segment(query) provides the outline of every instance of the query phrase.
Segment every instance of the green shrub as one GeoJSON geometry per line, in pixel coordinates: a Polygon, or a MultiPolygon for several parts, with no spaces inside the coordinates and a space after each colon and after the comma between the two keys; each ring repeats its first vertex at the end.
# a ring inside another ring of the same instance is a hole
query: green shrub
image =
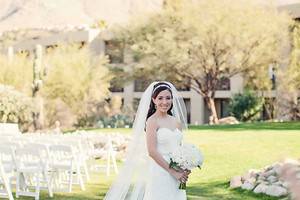
{"type": "Polygon", "coordinates": [[[31,93],[32,76],[33,72],[32,66],[33,64],[32,59],[31,57],[27,57],[26,54],[18,53],[13,56],[13,59],[10,60],[7,55],[0,54],[0,84],[13,86],[17,90],[27,94],[28,95],[32,94],[31,93]]]}
{"type": "Polygon", "coordinates": [[[264,100],[263,102],[263,98],[256,96],[253,92],[247,91],[242,94],[235,94],[230,103],[229,108],[229,113],[241,121],[251,121],[256,120],[260,118],[260,112],[262,111],[264,100]]]}
{"type": "Polygon", "coordinates": [[[21,127],[21,129],[26,130],[33,120],[32,115],[33,110],[34,112],[34,107],[33,103],[32,98],[29,97],[19,92],[12,87],[10,86],[0,85],[0,122],[3,123],[18,123],[21,127]]]}
{"type": "Polygon", "coordinates": [[[131,117],[130,117],[126,115],[117,114],[110,117],[101,117],[99,121],[98,119],[97,126],[97,127],[101,128],[105,127],[118,128],[123,128],[129,126],[127,127],[132,127],[132,121],[131,117]]]}
{"type": "Polygon", "coordinates": [[[54,49],[50,50],[44,57],[44,64],[48,67],[47,75],[44,80],[44,84],[42,90],[42,95],[46,100],[47,106],[52,109],[46,111],[48,116],[52,115],[52,122],[50,122],[48,118],[47,124],[53,124],[53,121],[60,120],[63,126],[70,129],[71,128],[68,121],[63,119],[67,115],[62,115],[61,111],[66,110],[72,115],[77,117],[73,125],[76,127],[81,127],[85,126],[90,127],[93,122],[93,118],[98,116],[98,105],[102,103],[110,94],[108,89],[110,85],[110,81],[112,77],[107,67],[108,59],[102,55],[96,56],[91,53],[88,47],[82,47],[75,45],[60,45],[54,49]],[[52,101],[61,102],[56,107],[51,105],[52,101]]]}

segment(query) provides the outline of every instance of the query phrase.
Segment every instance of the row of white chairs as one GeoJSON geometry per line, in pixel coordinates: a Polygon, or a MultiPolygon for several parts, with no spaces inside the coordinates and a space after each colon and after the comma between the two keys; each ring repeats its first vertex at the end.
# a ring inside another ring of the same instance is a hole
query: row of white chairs
{"type": "MultiPolygon", "coordinates": [[[[40,134],[25,134],[18,137],[0,136],[0,168],[3,168],[3,173],[0,174],[0,183],[4,192],[4,195],[10,199],[12,198],[11,191],[12,185],[16,185],[16,197],[23,196],[32,196],[36,199],[39,199],[39,193],[41,189],[47,189],[50,197],[53,197],[53,190],[58,191],[63,191],[72,192],[72,184],[79,184],[81,189],[85,190],[84,182],[90,179],[87,163],[87,159],[94,158],[99,152],[107,159],[106,168],[106,174],[110,175],[110,168],[113,167],[116,174],[119,172],[116,164],[115,152],[110,137],[105,137],[104,143],[104,150],[95,149],[91,139],[96,139],[93,137],[104,137],[99,135],[92,135],[79,134],[55,136],[47,135],[39,135],[40,134]]],[[[1,196],[1,186],[0,188],[0,198],[1,196]]]]}

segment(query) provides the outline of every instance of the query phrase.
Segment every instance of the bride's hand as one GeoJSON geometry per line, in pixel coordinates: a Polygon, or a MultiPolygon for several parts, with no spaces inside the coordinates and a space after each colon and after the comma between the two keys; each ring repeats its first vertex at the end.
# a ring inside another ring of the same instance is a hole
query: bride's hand
{"type": "Polygon", "coordinates": [[[184,170],[184,171],[188,176],[191,172],[191,170],[184,170]]]}
{"type": "Polygon", "coordinates": [[[188,178],[188,174],[185,173],[187,172],[181,171],[172,170],[171,172],[172,172],[171,174],[178,180],[181,182],[187,182],[188,178]]]}
{"type": "Polygon", "coordinates": [[[177,169],[177,171],[185,173],[187,176],[191,173],[191,170],[186,169],[184,170],[180,168],[178,171],[177,169]]]}

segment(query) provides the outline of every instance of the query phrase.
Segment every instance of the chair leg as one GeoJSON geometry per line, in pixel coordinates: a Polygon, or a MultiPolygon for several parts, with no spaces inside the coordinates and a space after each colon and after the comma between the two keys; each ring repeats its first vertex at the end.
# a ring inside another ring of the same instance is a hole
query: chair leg
{"type": "Polygon", "coordinates": [[[73,169],[73,165],[72,163],[71,168],[69,172],[69,179],[68,192],[71,193],[72,191],[73,177],[73,171],[72,167],[73,169]]]}
{"type": "Polygon", "coordinates": [[[51,184],[49,179],[45,171],[44,170],[43,175],[44,179],[47,185],[48,191],[49,196],[52,197],[53,197],[53,193],[51,184]]]}
{"type": "Polygon", "coordinates": [[[118,174],[118,170],[116,162],[115,153],[114,151],[111,155],[112,155],[112,161],[115,173],[118,174]]]}
{"type": "Polygon", "coordinates": [[[110,151],[108,151],[107,156],[107,162],[106,171],[106,175],[109,176],[110,174],[110,159],[111,155],[110,151]]]}
{"type": "Polygon", "coordinates": [[[6,186],[5,185],[8,194],[9,200],[14,200],[13,196],[12,195],[11,185],[10,185],[9,181],[7,181],[6,186]]]}
{"type": "Polygon", "coordinates": [[[4,185],[4,189],[6,190],[9,200],[14,200],[13,195],[12,197],[11,183],[9,182],[11,182],[4,174],[2,178],[3,178],[4,185]]]}
{"type": "Polygon", "coordinates": [[[90,181],[90,178],[88,168],[85,160],[83,163],[83,164],[85,176],[87,181],[90,181]]]}
{"type": "Polygon", "coordinates": [[[19,172],[17,172],[16,183],[16,198],[19,198],[20,186],[20,179],[21,173],[19,172]]]}
{"type": "Polygon", "coordinates": [[[85,190],[85,186],[84,185],[82,176],[80,171],[80,167],[78,163],[76,163],[76,171],[80,186],[81,190],[85,191],[83,190],[85,190]]]}
{"type": "Polygon", "coordinates": [[[37,181],[36,185],[37,183],[36,187],[35,196],[35,200],[39,200],[40,188],[40,176],[39,175],[41,174],[38,174],[37,177],[37,181]]]}

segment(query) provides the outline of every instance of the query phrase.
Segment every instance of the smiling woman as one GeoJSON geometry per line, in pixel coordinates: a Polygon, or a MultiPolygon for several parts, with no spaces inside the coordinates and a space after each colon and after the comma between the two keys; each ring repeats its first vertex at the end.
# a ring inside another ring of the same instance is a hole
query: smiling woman
{"type": "Polygon", "coordinates": [[[169,167],[170,159],[170,153],[175,151],[181,144],[183,136],[181,130],[181,123],[174,118],[172,113],[173,101],[173,97],[171,87],[166,83],[162,82],[154,85],[150,107],[148,111],[146,129],[146,137],[148,153],[151,158],[149,163],[150,165],[149,180],[146,186],[144,199],[148,200],[155,199],[170,199],[181,200],[186,199],[186,194],[184,190],[180,190],[178,189],[180,182],[184,183],[188,180],[188,176],[190,172],[182,170],[176,170],[169,167]]]}
{"type": "Polygon", "coordinates": [[[183,100],[178,94],[178,92],[172,84],[167,82],[154,82],[148,86],[140,101],[133,128],[133,136],[132,143],[129,145],[128,152],[123,168],[119,176],[106,195],[105,200],[120,200],[126,198],[137,200],[142,199],[146,200],[159,199],[186,200],[186,195],[185,190],[180,190],[179,187],[180,182],[186,182],[190,171],[176,170],[169,167],[170,159],[169,153],[173,151],[180,146],[183,137],[182,128],[186,128],[186,112],[183,100]]]}
{"type": "Polygon", "coordinates": [[[152,100],[150,104],[150,107],[148,111],[147,119],[156,112],[157,109],[162,111],[163,112],[168,112],[166,113],[172,116],[171,108],[172,110],[172,94],[170,86],[163,83],[159,83],[155,85],[152,93],[152,100]]]}

